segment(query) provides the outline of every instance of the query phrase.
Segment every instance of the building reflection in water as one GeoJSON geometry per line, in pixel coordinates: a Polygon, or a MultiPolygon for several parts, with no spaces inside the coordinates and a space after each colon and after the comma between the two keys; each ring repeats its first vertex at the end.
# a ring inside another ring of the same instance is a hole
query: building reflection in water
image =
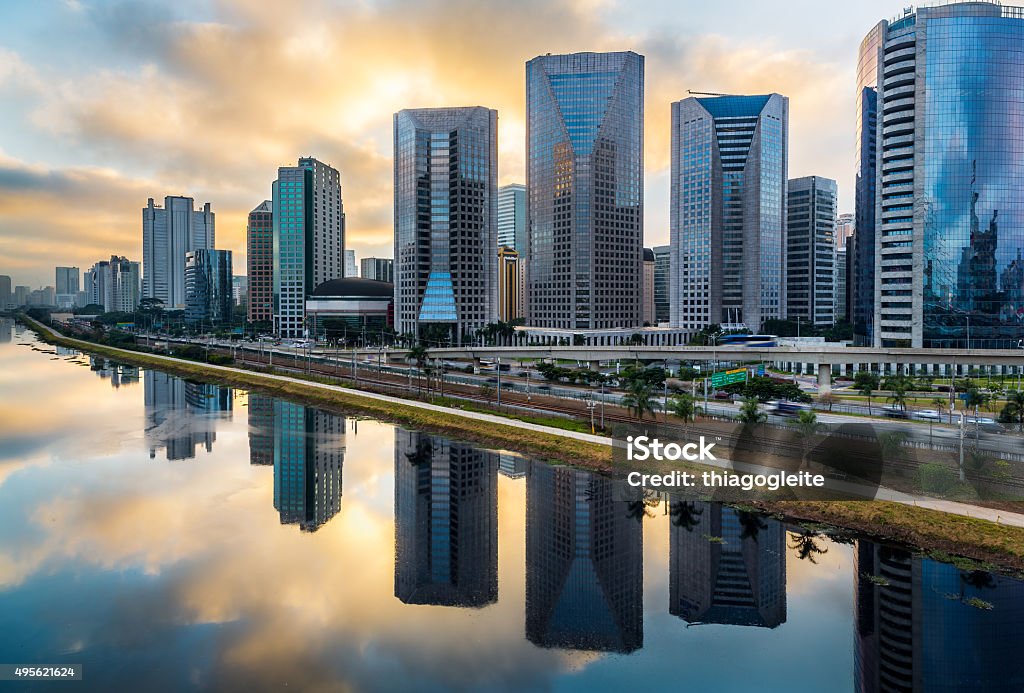
{"type": "Polygon", "coordinates": [[[395,475],[395,596],[404,603],[468,607],[482,607],[497,601],[497,484],[498,456],[494,453],[440,437],[396,428],[394,453],[395,475]]]}
{"type": "Polygon", "coordinates": [[[223,417],[230,418],[233,406],[233,393],[231,389],[210,384],[187,381],[159,371],[146,371],[144,381],[145,421],[145,436],[149,447],[150,457],[154,458],[158,449],[164,448],[167,460],[179,460],[195,458],[197,446],[203,446],[209,453],[216,438],[216,421],[223,417]]]}
{"type": "Polygon", "coordinates": [[[864,692],[887,691],[1024,691],[1024,626],[1024,582],[982,571],[968,571],[917,556],[908,551],[859,540],[855,552],[855,690],[864,692]]]}
{"type": "Polygon", "coordinates": [[[8,343],[12,341],[14,332],[14,321],[6,318],[0,318],[0,343],[8,343]]]}
{"type": "Polygon", "coordinates": [[[643,534],[642,527],[643,510],[633,512],[632,504],[624,499],[624,483],[588,472],[567,467],[555,467],[533,460],[527,462],[526,591],[526,637],[538,646],[602,651],[631,652],[643,646],[642,567],[643,534]]]}
{"type": "MultiPolygon", "coordinates": [[[[342,491],[342,476],[345,450],[346,421],[344,417],[290,402],[276,399],[272,401],[273,414],[272,428],[274,477],[274,507],[279,511],[281,524],[299,524],[300,530],[314,532],[340,511],[342,491]]],[[[254,458],[250,450],[250,462],[254,458]]]]}
{"type": "MultiPolygon", "coordinates": [[[[116,389],[123,385],[131,385],[140,381],[140,371],[139,367],[119,363],[101,357],[89,356],[91,370],[103,379],[109,379],[112,387],[116,389]]],[[[78,353],[74,350],[57,348],[57,356],[74,355],[78,353]]]]}
{"type": "Polygon", "coordinates": [[[774,628],[786,621],[786,583],[785,530],[780,522],[757,514],[744,512],[716,503],[688,500],[673,496],[670,506],[670,612],[690,623],[713,623],[774,628]]]}
{"type": "Polygon", "coordinates": [[[248,399],[248,434],[250,453],[250,463],[256,465],[274,465],[274,432],[275,428],[274,399],[269,397],[249,392],[248,399]]]}

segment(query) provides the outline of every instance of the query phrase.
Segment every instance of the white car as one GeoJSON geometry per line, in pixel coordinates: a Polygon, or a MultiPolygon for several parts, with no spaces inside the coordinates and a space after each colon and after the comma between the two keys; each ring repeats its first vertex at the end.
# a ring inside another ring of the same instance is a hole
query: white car
{"type": "Polygon", "coordinates": [[[917,412],[916,413],[916,417],[924,420],[933,421],[940,421],[942,417],[941,413],[936,410],[922,410],[917,412]]]}

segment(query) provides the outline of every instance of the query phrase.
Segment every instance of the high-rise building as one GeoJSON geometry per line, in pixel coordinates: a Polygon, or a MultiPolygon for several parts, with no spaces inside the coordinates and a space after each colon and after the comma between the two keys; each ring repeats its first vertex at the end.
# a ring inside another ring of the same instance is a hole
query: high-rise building
{"type": "Polygon", "coordinates": [[[200,249],[186,254],[186,298],[185,321],[192,323],[218,323],[227,322],[232,319],[234,301],[233,297],[232,252],[228,250],[200,249]]]}
{"type": "Polygon", "coordinates": [[[643,535],[641,522],[631,516],[619,481],[587,471],[528,460],[526,476],[526,565],[526,637],[538,646],[629,653],[643,646],[643,535]]]}
{"type": "Polygon", "coordinates": [[[462,443],[396,427],[394,452],[395,474],[395,596],[404,603],[467,607],[482,607],[497,601],[498,591],[497,568],[498,545],[497,528],[497,455],[462,443]]]}
{"type": "Polygon", "coordinates": [[[834,314],[837,322],[847,320],[849,316],[848,305],[848,247],[836,248],[835,255],[835,279],[834,314]]]}
{"type": "Polygon", "coordinates": [[[393,260],[389,258],[383,258],[369,257],[360,260],[360,278],[393,283],[394,279],[394,269],[393,260]]]}
{"type": "Polygon", "coordinates": [[[643,248],[643,255],[642,273],[643,301],[643,324],[650,326],[656,324],[655,313],[655,283],[656,261],[653,249],[643,248]]]}
{"type": "Polygon", "coordinates": [[[695,501],[675,497],[671,500],[669,612],[690,623],[710,623],[773,628],[786,621],[786,531],[779,521],[711,502],[695,501]]]}
{"type": "Polygon", "coordinates": [[[273,227],[273,201],[265,200],[249,213],[247,227],[247,267],[248,295],[247,312],[249,321],[253,323],[272,323],[274,314],[273,247],[274,238],[273,227]]]}
{"type": "Polygon", "coordinates": [[[829,326],[835,323],[835,238],[837,187],[836,181],[818,176],[809,176],[789,180],[787,210],[786,303],[788,318],[819,326],[829,326]]]}
{"type": "Polygon", "coordinates": [[[884,28],[879,24],[867,34],[860,46],[857,66],[856,103],[855,196],[855,236],[848,241],[850,248],[848,258],[850,284],[848,290],[851,297],[850,314],[856,346],[873,344],[875,261],[875,214],[878,112],[878,53],[884,28]]]}
{"type": "Polygon", "coordinates": [[[11,277],[7,275],[0,275],[0,310],[6,310],[13,307],[13,303],[12,284],[11,277]]]}
{"type": "Polygon", "coordinates": [[[859,88],[863,94],[874,87],[877,100],[874,148],[866,147],[868,121],[861,119],[861,148],[868,152],[860,167],[873,167],[876,183],[870,206],[874,211],[874,234],[858,205],[856,276],[872,278],[870,300],[861,292],[856,301],[871,304],[868,340],[874,346],[1002,348],[1016,347],[1024,327],[1024,135],[1018,99],[1007,96],[1024,92],[1024,9],[995,3],[957,2],[909,11],[895,21],[883,21],[870,31],[861,46],[859,88]]]}
{"type": "Polygon", "coordinates": [[[27,305],[31,306],[50,307],[56,306],[56,294],[53,286],[49,286],[34,290],[29,293],[28,298],[27,305]]]}
{"type": "Polygon", "coordinates": [[[359,268],[354,250],[348,249],[345,250],[344,267],[344,277],[359,278],[359,268]]]}
{"type": "Polygon", "coordinates": [[[522,317],[522,302],[520,257],[514,249],[502,245],[498,251],[498,316],[501,321],[506,322],[522,317]]]}
{"type": "Polygon", "coordinates": [[[527,212],[529,221],[526,281],[526,316],[528,325],[545,328],[592,329],[640,327],[642,318],[644,57],[632,52],[543,55],[527,62],[527,212]]]}
{"type": "Polygon", "coordinates": [[[80,290],[80,271],[78,267],[56,267],[55,276],[56,305],[61,308],[73,308],[77,300],[77,295],[80,290]]]}
{"type": "Polygon", "coordinates": [[[242,306],[246,305],[248,293],[248,281],[246,275],[233,275],[232,280],[232,298],[235,306],[242,306]]]}
{"type": "Polygon", "coordinates": [[[853,236],[855,227],[855,218],[853,214],[847,213],[838,215],[836,223],[836,249],[846,248],[849,239],[853,236]]]}
{"type": "Polygon", "coordinates": [[[515,183],[499,187],[498,192],[498,247],[510,247],[517,252],[521,258],[525,258],[527,249],[527,238],[528,222],[526,214],[526,185],[515,183]]]}
{"type": "Polygon", "coordinates": [[[185,254],[190,251],[215,248],[215,217],[209,202],[200,210],[194,210],[194,200],[190,197],[166,196],[163,207],[155,205],[153,198],[149,198],[147,206],[143,210],[143,297],[159,299],[167,310],[183,309],[185,305],[185,254]]]}
{"type": "Polygon", "coordinates": [[[31,291],[31,287],[22,285],[19,285],[14,288],[13,301],[14,307],[21,307],[27,305],[29,295],[31,291]]]}
{"type": "Polygon", "coordinates": [[[481,107],[402,110],[394,115],[395,257],[395,330],[433,341],[460,344],[471,338],[474,331],[497,319],[497,111],[481,107]]]}
{"type": "Polygon", "coordinates": [[[302,531],[315,532],[340,511],[344,457],[346,450],[346,421],[344,417],[275,398],[273,423],[274,507],[279,513],[281,524],[297,524],[302,531]]]}
{"type": "Polygon", "coordinates": [[[328,280],[344,277],[345,217],[343,207],[339,171],[312,157],[299,158],[297,166],[279,168],[278,178],[273,185],[273,272],[276,332],[282,337],[302,337],[305,332],[305,300],[315,287],[328,280]]]}
{"type": "Polygon", "coordinates": [[[655,258],[654,284],[655,324],[668,323],[671,319],[671,302],[670,285],[671,263],[671,245],[656,246],[653,250],[655,258]]]}
{"type": "Polygon", "coordinates": [[[786,202],[788,142],[788,98],[775,93],[770,95],[691,97],[672,104],[670,242],[673,248],[670,281],[673,326],[698,330],[712,323],[759,332],[764,321],[785,318],[786,202]]]}
{"type": "Polygon", "coordinates": [[[119,256],[111,256],[109,260],[99,261],[84,273],[85,304],[101,305],[105,312],[133,312],[140,304],[140,268],[138,263],[119,256]]]}

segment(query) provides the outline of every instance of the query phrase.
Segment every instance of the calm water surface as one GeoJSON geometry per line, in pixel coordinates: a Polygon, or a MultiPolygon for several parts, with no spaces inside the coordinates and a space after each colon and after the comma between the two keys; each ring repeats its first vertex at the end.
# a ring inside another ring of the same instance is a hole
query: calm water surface
{"type": "Polygon", "coordinates": [[[0,335],[0,663],[83,663],[84,682],[52,684],[62,690],[282,689],[299,690],[596,690],[647,687],[668,690],[1023,690],[1024,583],[987,573],[968,572],[865,540],[836,541],[766,518],[715,505],[666,497],[632,498],[610,480],[368,420],[355,420],[292,403],[128,367],[41,344],[9,322],[1,322],[0,335]]]}

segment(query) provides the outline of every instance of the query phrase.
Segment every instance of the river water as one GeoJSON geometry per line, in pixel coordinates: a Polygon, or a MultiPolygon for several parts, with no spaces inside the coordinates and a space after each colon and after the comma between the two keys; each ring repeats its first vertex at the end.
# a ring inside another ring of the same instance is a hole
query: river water
{"type": "Polygon", "coordinates": [[[1024,690],[1024,582],[934,561],[907,550],[856,538],[832,539],[780,521],[709,503],[667,497],[625,498],[614,482],[589,473],[250,393],[187,381],[41,344],[28,332],[3,320],[0,333],[0,663],[82,663],[83,681],[25,685],[25,689],[128,690],[620,690],[632,687],[729,691],[1024,690]]]}

